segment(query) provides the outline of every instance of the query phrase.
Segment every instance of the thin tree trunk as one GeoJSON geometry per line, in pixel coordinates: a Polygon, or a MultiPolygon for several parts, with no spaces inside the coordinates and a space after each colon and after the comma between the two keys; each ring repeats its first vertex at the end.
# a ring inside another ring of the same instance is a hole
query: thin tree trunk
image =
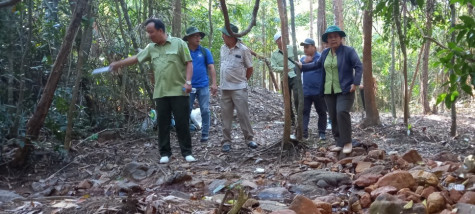
{"type": "Polygon", "coordinates": [[[11,163],[11,166],[16,167],[22,166],[26,163],[26,159],[33,147],[31,141],[38,139],[40,131],[52,102],[55,90],[62,74],[62,70],[73,44],[77,32],[81,23],[81,19],[88,1],[89,0],[84,0],[82,1],[78,1],[70,23],[60,49],[45,87],[36,109],[33,115],[28,121],[26,125],[26,140],[25,145],[16,151],[14,159],[11,163]]]}
{"type": "Polygon", "coordinates": [[[180,0],[174,0],[174,4],[172,26],[172,36],[176,37],[180,37],[181,33],[181,18],[182,12],[181,14],[182,6],[182,1],[180,0]]]}
{"type": "Polygon", "coordinates": [[[154,0],[148,0],[148,6],[149,4],[148,11],[148,18],[150,18],[154,16],[153,9],[153,4],[154,6],[153,1],[154,0]]]}
{"type": "Polygon", "coordinates": [[[396,112],[396,108],[395,88],[394,79],[395,81],[395,72],[396,74],[395,67],[395,41],[394,36],[395,38],[394,29],[394,25],[392,25],[391,30],[391,59],[392,57],[391,64],[391,77],[390,82],[391,100],[392,114],[393,118],[396,118],[397,117],[396,112]]]}
{"type": "Polygon", "coordinates": [[[420,51],[418,55],[418,59],[417,61],[415,71],[412,80],[409,90],[408,94],[409,98],[408,96],[409,101],[411,100],[412,96],[413,87],[415,83],[416,79],[419,69],[422,56],[424,52],[425,45],[422,45],[420,49],[420,51]]]}
{"type": "Polygon", "coordinates": [[[309,0],[309,11],[310,25],[309,34],[309,38],[312,38],[313,40],[313,25],[314,21],[313,10],[313,0],[309,0]]]}
{"type": "MultiPolygon", "coordinates": [[[[429,57],[431,42],[431,40],[426,40],[425,45],[423,59],[421,78],[421,96],[423,107],[423,114],[427,114],[431,113],[431,109],[429,104],[428,91],[428,73],[429,57]]],[[[426,36],[432,37],[432,14],[434,10],[434,0],[427,0],[426,3],[426,19],[427,17],[426,26],[426,36]]]]}
{"type": "Polygon", "coordinates": [[[317,23],[317,40],[316,38],[317,44],[318,49],[319,47],[320,52],[323,51],[323,45],[321,40],[321,36],[325,31],[327,27],[326,23],[325,8],[325,0],[318,0],[318,4],[317,23]]]}
{"type": "MultiPolygon", "coordinates": [[[[303,99],[303,89],[301,77],[301,72],[297,65],[296,67],[296,88],[297,94],[294,95],[294,99],[297,99],[298,105],[298,109],[296,109],[297,116],[296,131],[296,136],[298,140],[302,140],[303,134],[303,104],[304,106],[303,99]]],[[[294,61],[298,62],[299,61],[297,51],[296,34],[295,23],[294,0],[290,0],[291,23],[292,39],[293,52],[294,56],[294,61]]]]}
{"type": "MultiPolygon", "coordinates": [[[[126,86],[128,85],[127,80],[128,82],[128,72],[123,72],[121,80],[121,87],[120,94],[121,92],[120,104],[123,115],[126,111],[127,113],[126,100],[126,86]]],[[[124,55],[127,56],[129,55],[129,43],[125,32],[123,28],[122,19],[122,13],[120,12],[120,8],[118,3],[116,0],[115,4],[117,12],[119,24],[119,28],[122,38],[124,42],[125,51],[124,55]]],[[[123,68],[126,69],[128,68],[123,68]]]]}
{"type": "Polygon", "coordinates": [[[375,94],[375,85],[372,70],[372,48],[371,50],[372,42],[372,15],[373,1],[367,1],[366,9],[364,10],[363,21],[363,33],[364,37],[363,56],[363,66],[364,76],[363,74],[364,82],[364,97],[366,116],[362,124],[363,127],[373,126],[380,125],[380,119],[378,110],[376,105],[375,94]]]}
{"type": "MultiPolygon", "coordinates": [[[[261,33],[262,43],[264,47],[263,46],[263,50],[266,50],[266,27],[263,23],[261,26],[261,33]]],[[[266,73],[265,66],[263,63],[262,68],[262,86],[263,88],[267,88],[266,85],[266,73]]],[[[264,5],[261,11],[261,20],[265,20],[266,14],[266,9],[264,5]]],[[[270,83],[269,84],[270,86],[270,83]]]]}
{"type": "Polygon", "coordinates": [[[212,48],[213,36],[213,29],[212,12],[212,0],[209,0],[208,3],[208,15],[209,31],[208,40],[209,42],[208,47],[212,48]]]}
{"type": "MultiPolygon", "coordinates": [[[[455,137],[457,133],[457,123],[456,104],[457,99],[453,101],[451,107],[451,122],[450,135],[453,137],[455,137]]],[[[452,28],[455,27],[456,13],[454,4],[450,4],[451,14],[451,26],[452,28]]],[[[455,43],[455,31],[453,31],[451,35],[451,42],[455,43]]],[[[453,56],[451,60],[452,64],[455,64],[455,56],[453,56]]],[[[453,74],[455,70],[451,69],[449,74],[453,74]]]]}
{"type": "Polygon", "coordinates": [[[333,0],[334,18],[334,24],[340,27],[341,31],[342,30],[346,29],[344,28],[343,11],[343,0],[333,0]]]}
{"type": "MultiPolygon", "coordinates": [[[[288,78],[288,60],[283,60],[284,62],[283,64],[284,70],[282,74],[282,86],[283,84],[282,90],[284,97],[284,128],[283,135],[282,148],[290,142],[291,124],[290,112],[291,106],[289,93],[288,78]]],[[[286,13],[286,8],[283,0],[278,0],[278,6],[279,14],[281,22],[281,37],[283,45],[282,46],[283,58],[286,59],[288,58],[287,46],[285,41],[288,41],[288,25],[286,13]]]]}
{"type": "Polygon", "coordinates": [[[408,126],[409,110],[408,94],[407,73],[407,55],[405,43],[405,39],[402,30],[401,23],[399,15],[399,0],[394,0],[394,6],[393,12],[394,18],[396,25],[397,30],[399,39],[400,47],[403,57],[403,65],[404,87],[404,124],[408,126]]]}

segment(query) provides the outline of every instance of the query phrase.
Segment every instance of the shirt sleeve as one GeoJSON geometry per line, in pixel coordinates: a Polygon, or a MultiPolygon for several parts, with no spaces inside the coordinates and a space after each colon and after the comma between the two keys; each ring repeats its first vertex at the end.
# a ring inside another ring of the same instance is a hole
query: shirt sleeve
{"type": "Polygon", "coordinates": [[[354,82],[352,83],[355,85],[360,85],[362,77],[363,71],[362,64],[358,55],[354,49],[352,48],[351,47],[350,57],[350,61],[354,70],[355,70],[354,82]]]}
{"type": "Polygon", "coordinates": [[[141,63],[145,61],[149,61],[150,59],[150,48],[155,44],[151,43],[149,44],[144,48],[146,49],[144,49],[137,54],[137,58],[140,64],[141,63]]]}
{"type": "Polygon", "coordinates": [[[179,48],[178,46],[179,50],[180,58],[182,59],[184,63],[191,61],[193,61],[192,60],[189,49],[185,41],[184,41],[180,39],[179,48]]]}
{"type": "Polygon", "coordinates": [[[205,48],[206,56],[206,61],[207,59],[206,65],[213,64],[214,64],[214,60],[211,52],[209,49],[205,48]]]}
{"type": "Polygon", "coordinates": [[[246,48],[244,50],[244,59],[243,59],[245,67],[248,68],[249,68],[253,67],[252,56],[251,51],[250,53],[250,49],[246,48]]]}

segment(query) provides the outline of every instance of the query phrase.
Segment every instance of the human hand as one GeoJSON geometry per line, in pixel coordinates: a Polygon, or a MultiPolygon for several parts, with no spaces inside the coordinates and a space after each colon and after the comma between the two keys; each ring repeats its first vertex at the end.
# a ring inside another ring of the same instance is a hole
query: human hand
{"type": "Polygon", "coordinates": [[[213,84],[210,89],[211,93],[212,96],[216,96],[218,88],[216,85],[217,84],[213,84]]]}
{"type": "Polygon", "coordinates": [[[359,89],[364,89],[364,87],[365,86],[361,85],[360,84],[359,89]]]}
{"type": "Polygon", "coordinates": [[[302,64],[299,60],[299,62],[297,62],[298,67],[301,69],[302,68],[302,64]]]}
{"type": "Polygon", "coordinates": [[[352,83],[350,90],[351,93],[356,91],[357,86],[353,84],[352,83]]]}
{"type": "Polygon", "coordinates": [[[110,69],[112,74],[114,75],[118,75],[119,74],[120,66],[118,62],[113,62],[109,65],[109,69],[110,69]]]}
{"type": "Polygon", "coordinates": [[[192,90],[192,86],[188,84],[185,83],[183,86],[183,88],[186,93],[190,93],[192,90]]]}

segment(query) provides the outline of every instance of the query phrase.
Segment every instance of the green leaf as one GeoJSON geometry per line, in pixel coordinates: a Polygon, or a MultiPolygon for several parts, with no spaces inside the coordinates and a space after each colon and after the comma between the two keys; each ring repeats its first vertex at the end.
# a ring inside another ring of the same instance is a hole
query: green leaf
{"type": "Polygon", "coordinates": [[[412,208],[414,203],[412,199],[411,201],[409,201],[406,205],[405,204],[403,208],[406,209],[411,209],[412,208]]]}
{"type": "Polygon", "coordinates": [[[387,8],[386,6],[386,2],[384,1],[380,1],[382,2],[379,2],[374,11],[374,14],[378,14],[383,8],[387,8]]]}
{"type": "Polygon", "coordinates": [[[451,93],[450,100],[453,102],[458,98],[459,94],[459,92],[458,91],[454,91],[451,93]]]}
{"type": "Polygon", "coordinates": [[[474,26],[475,24],[475,22],[473,18],[469,16],[463,15],[464,16],[459,16],[460,19],[467,25],[469,25],[474,26]]]}
{"type": "Polygon", "coordinates": [[[423,7],[424,1],[425,0],[417,0],[417,4],[421,9],[423,7]]]}
{"type": "Polygon", "coordinates": [[[447,94],[445,93],[440,94],[437,98],[436,105],[440,104],[441,102],[445,100],[447,94]]]}
{"type": "Polygon", "coordinates": [[[468,31],[463,30],[459,32],[456,39],[457,42],[461,42],[460,41],[467,32],[468,31]]]}
{"type": "Polygon", "coordinates": [[[466,84],[462,84],[461,87],[464,92],[473,96],[472,89],[472,87],[466,84]]]}

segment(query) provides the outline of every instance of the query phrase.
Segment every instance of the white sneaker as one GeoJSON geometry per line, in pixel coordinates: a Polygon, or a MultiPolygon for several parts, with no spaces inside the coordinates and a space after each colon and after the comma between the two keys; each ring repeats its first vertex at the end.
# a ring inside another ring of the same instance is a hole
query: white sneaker
{"type": "Polygon", "coordinates": [[[162,156],[159,162],[160,164],[164,164],[169,162],[169,157],[167,156],[162,156]]]}
{"type": "Polygon", "coordinates": [[[191,155],[189,155],[185,157],[185,160],[188,162],[194,162],[197,160],[191,155]]]}

